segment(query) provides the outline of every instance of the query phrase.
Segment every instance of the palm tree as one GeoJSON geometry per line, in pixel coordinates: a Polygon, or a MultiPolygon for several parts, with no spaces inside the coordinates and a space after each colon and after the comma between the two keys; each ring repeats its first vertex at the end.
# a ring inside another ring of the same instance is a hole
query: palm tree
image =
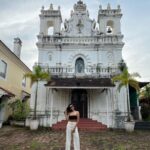
{"type": "Polygon", "coordinates": [[[34,112],[33,119],[36,119],[36,114],[37,104],[37,100],[38,86],[39,81],[48,80],[46,81],[50,80],[50,76],[49,72],[43,71],[41,67],[38,65],[36,66],[34,66],[33,71],[32,73],[26,73],[25,76],[26,77],[31,79],[31,87],[35,82],[36,84],[36,90],[35,97],[34,112]]]}
{"type": "Polygon", "coordinates": [[[123,87],[127,88],[126,89],[127,95],[127,106],[128,116],[127,118],[129,122],[131,119],[130,112],[130,108],[129,93],[129,85],[135,89],[137,90],[135,91],[139,91],[140,88],[138,83],[136,79],[135,78],[135,77],[139,77],[141,76],[137,73],[129,74],[131,73],[129,73],[127,68],[124,68],[121,74],[117,75],[112,78],[112,81],[115,82],[119,81],[118,89],[120,93],[120,89],[123,87]]]}

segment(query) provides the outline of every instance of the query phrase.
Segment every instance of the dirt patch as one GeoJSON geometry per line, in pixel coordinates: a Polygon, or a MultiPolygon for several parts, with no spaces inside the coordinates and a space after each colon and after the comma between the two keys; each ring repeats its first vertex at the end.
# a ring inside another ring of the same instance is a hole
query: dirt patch
{"type": "MultiPolygon", "coordinates": [[[[53,132],[55,131],[45,130],[41,129],[37,131],[30,131],[29,129],[16,127],[4,126],[4,127],[0,129],[0,150],[65,150],[65,132],[61,131],[53,132]]],[[[89,132],[81,132],[80,130],[79,135],[80,133],[80,138],[81,150],[146,150],[150,149],[150,131],[136,131],[132,133],[128,133],[124,131],[104,131],[95,133],[89,132]]],[[[72,149],[73,150],[73,146],[72,149]]]]}

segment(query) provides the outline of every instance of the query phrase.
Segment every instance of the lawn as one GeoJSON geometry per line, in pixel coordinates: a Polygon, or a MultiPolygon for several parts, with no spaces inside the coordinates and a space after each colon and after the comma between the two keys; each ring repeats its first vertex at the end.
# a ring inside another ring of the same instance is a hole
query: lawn
{"type": "MultiPolygon", "coordinates": [[[[65,150],[65,131],[52,131],[48,129],[40,129],[37,131],[31,131],[27,128],[12,127],[8,126],[4,126],[4,127],[0,129],[0,150],[65,150]]],[[[83,132],[79,131],[80,136],[81,150],[149,150],[150,148],[150,131],[136,131],[132,133],[128,133],[124,131],[114,131],[110,130],[112,131],[102,131],[94,133],[88,132],[83,132]]]]}

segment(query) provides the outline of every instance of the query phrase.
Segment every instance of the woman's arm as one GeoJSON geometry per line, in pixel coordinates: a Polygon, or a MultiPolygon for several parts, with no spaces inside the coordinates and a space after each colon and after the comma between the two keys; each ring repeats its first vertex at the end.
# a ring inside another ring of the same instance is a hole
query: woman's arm
{"type": "Polygon", "coordinates": [[[75,130],[79,122],[80,116],[80,114],[77,110],[77,121],[75,127],[74,126],[73,132],[75,132],[75,130]]]}

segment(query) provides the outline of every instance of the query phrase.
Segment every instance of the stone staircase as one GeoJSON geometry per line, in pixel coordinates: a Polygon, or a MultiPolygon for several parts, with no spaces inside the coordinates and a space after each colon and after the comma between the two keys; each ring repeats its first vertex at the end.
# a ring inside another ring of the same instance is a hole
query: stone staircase
{"type": "MultiPolygon", "coordinates": [[[[102,123],[96,121],[91,119],[85,119],[81,118],[79,122],[78,127],[79,131],[89,131],[93,132],[96,131],[94,132],[105,130],[107,130],[107,126],[102,124],[102,123]]],[[[65,130],[66,128],[67,121],[66,120],[62,120],[62,121],[57,123],[52,126],[52,130],[65,130]]]]}
{"type": "Polygon", "coordinates": [[[142,121],[138,121],[140,122],[136,122],[135,125],[134,129],[137,130],[150,130],[150,122],[142,121]]]}

